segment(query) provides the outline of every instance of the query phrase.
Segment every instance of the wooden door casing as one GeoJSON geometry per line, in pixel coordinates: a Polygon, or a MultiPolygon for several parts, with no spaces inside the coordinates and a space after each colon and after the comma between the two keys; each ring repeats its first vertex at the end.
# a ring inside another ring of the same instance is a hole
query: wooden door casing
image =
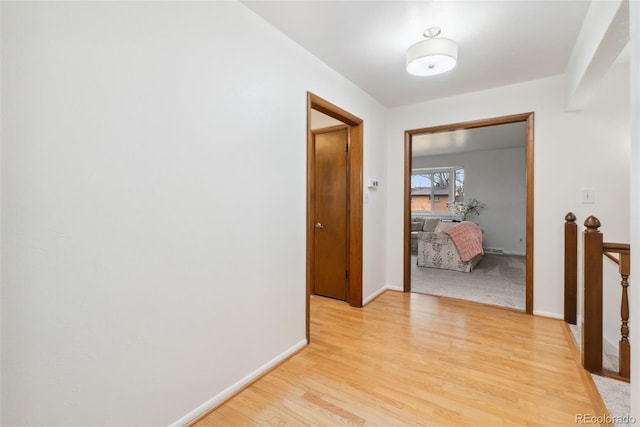
{"type": "Polygon", "coordinates": [[[307,190],[306,257],[306,295],[305,299],[306,327],[306,340],[310,343],[310,326],[311,320],[310,297],[314,291],[314,220],[315,204],[314,171],[315,167],[311,111],[315,110],[348,125],[349,145],[348,167],[349,171],[348,194],[349,205],[348,214],[348,260],[349,288],[346,302],[353,307],[362,307],[363,303],[363,178],[364,126],[363,120],[338,106],[310,92],[307,92],[307,190]]]}
{"type": "Polygon", "coordinates": [[[410,237],[411,199],[412,136],[420,134],[442,132],[520,122],[526,123],[526,216],[526,263],[525,296],[525,312],[533,315],[534,299],[534,280],[533,276],[534,270],[534,112],[517,114],[473,121],[441,125],[426,128],[414,129],[405,131],[405,146],[404,161],[405,165],[404,182],[404,256],[404,281],[403,288],[404,292],[410,292],[411,286],[411,241],[410,237]]]}

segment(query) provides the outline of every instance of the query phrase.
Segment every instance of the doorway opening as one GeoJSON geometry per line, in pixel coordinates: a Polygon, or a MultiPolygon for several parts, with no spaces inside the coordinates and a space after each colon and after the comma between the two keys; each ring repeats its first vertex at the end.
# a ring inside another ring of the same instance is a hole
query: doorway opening
{"type": "MultiPolygon", "coordinates": [[[[524,248],[524,286],[524,311],[529,314],[533,314],[533,198],[534,172],[534,150],[533,113],[520,114],[475,121],[443,125],[405,131],[405,169],[404,192],[405,209],[404,222],[404,292],[411,291],[412,253],[416,252],[416,242],[412,242],[412,173],[418,165],[414,165],[413,144],[422,135],[453,135],[456,131],[456,136],[476,130],[483,131],[492,127],[497,128],[501,125],[520,124],[524,127],[524,140],[525,170],[523,171],[525,192],[523,200],[526,205],[524,211],[523,232],[515,234],[515,239],[522,239],[524,248]]],[[[472,172],[462,164],[446,164],[447,168],[451,169],[451,190],[445,195],[436,195],[430,194],[423,198],[431,203],[425,204],[425,209],[434,209],[430,212],[425,212],[427,217],[436,217],[442,212],[437,212],[438,206],[435,201],[442,201],[442,197],[451,199],[449,204],[452,210],[463,205],[454,199],[459,197],[463,185],[457,181],[458,177],[456,171],[463,170],[463,179],[467,178],[472,179],[472,172]]],[[[431,177],[435,183],[428,189],[432,193],[443,185],[435,180],[436,173],[444,173],[444,164],[439,168],[424,168],[427,178],[431,177]]],[[[445,216],[455,215],[455,212],[444,209],[445,216]]],[[[474,198],[475,194],[467,194],[467,199],[474,198]]],[[[413,206],[414,214],[417,205],[415,200],[413,206]]],[[[473,139],[467,144],[473,148],[473,139]]],[[[487,236],[489,241],[496,236],[487,236]]],[[[456,142],[462,144],[459,138],[456,142]]],[[[449,162],[454,157],[449,157],[449,162]]],[[[508,198],[508,193],[503,196],[508,198]]],[[[483,245],[485,237],[483,234],[483,245]]]]}
{"type": "MultiPolygon", "coordinates": [[[[306,231],[307,239],[306,256],[306,334],[308,343],[310,339],[310,296],[315,293],[316,267],[316,233],[324,231],[322,223],[316,219],[316,159],[315,134],[312,122],[316,112],[335,120],[346,126],[346,136],[348,144],[346,195],[346,268],[347,287],[345,301],[354,307],[362,307],[362,211],[363,185],[362,181],[363,169],[363,120],[310,92],[307,92],[307,224],[306,231]]],[[[329,126],[337,124],[329,122],[329,126]]]]}

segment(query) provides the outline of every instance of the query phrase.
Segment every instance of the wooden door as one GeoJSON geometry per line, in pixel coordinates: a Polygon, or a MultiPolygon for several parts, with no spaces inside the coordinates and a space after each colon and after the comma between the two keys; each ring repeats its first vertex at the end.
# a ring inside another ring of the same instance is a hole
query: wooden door
{"type": "Polygon", "coordinates": [[[315,186],[314,239],[314,293],[321,295],[346,301],[348,294],[348,211],[348,156],[349,138],[348,126],[340,126],[314,132],[314,144],[315,166],[314,180],[315,186]]]}

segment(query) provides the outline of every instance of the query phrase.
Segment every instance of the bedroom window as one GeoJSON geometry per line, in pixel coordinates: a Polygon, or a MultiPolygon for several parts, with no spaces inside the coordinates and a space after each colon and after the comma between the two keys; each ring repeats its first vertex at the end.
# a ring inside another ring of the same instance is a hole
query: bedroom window
{"type": "Polygon", "coordinates": [[[452,201],[459,203],[464,202],[464,169],[460,167],[451,167],[449,168],[441,168],[413,169],[411,179],[411,209],[413,213],[422,213],[428,215],[446,215],[450,212],[446,204],[452,201]]]}
{"type": "Polygon", "coordinates": [[[455,178],[454,185],[454,195],[453,193],[455,203],[464,203],[464,168],[459,168],[454,170],[455,178]]]}

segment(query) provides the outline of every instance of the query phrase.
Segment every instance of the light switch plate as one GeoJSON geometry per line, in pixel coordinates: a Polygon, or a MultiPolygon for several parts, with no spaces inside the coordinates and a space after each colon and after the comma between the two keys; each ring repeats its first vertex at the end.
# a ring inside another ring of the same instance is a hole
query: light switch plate
{"type": "Polygon", "coordinates": [[[595,193],[593,189],[591,188],[583,188],[581,191],[580,200],[582,204],[591,204],[595,203],[595,193]]]}

